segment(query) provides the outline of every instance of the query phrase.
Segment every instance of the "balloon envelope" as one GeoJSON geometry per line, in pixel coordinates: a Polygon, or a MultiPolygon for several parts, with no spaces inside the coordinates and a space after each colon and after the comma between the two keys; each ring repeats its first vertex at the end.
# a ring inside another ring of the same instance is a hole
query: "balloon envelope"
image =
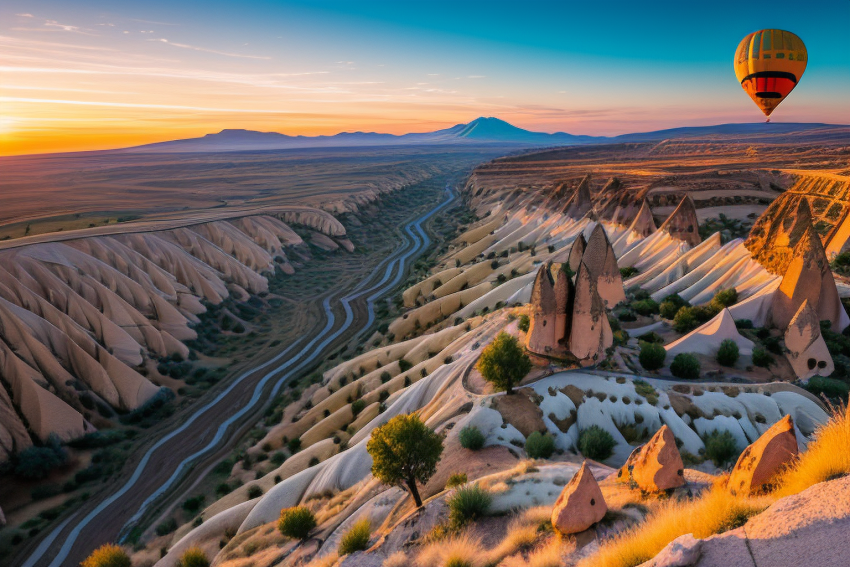
{"type": "Polygon", "coordinates": [[[766,116],[770,116],[773,111],[796,86],[805,70],[807,62],[807,50],[802,40],[791,32],[775,29],[766,29],[749,34],[740,42],[735,57],[735,73],[741,85],[766,116]]]}

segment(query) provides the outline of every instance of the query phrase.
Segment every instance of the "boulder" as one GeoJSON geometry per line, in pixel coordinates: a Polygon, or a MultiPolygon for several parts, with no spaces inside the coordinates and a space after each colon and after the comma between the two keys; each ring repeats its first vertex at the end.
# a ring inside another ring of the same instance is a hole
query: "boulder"
{"type": "Polygon", "coordinates": [[[819,320],[817,314],[807,301],[809,300],[804,300],[785,332],[785,343],[787,350],[786,356],[798,378],[805,382],[814,375],[829,376],[835,369],[834,363],[821,333],[819,320]]]}
{"type": "Polygon", "coordinates": [[[809,226],[795,247],[793,256],[783,277],[779,287],[775,293],[771,310],[771,319],[774,325],[781,329],[786,329],[804,301],[808,302],[817,314],[818,319],[830,321],[834,330],[841,331],[848,323],[848,318],[840,301],[834,279],[820,238],[814,228],[809,226]]]}
{"type": "Polygon", "coordinates": [[[607,511],[607,506],[599,486],[592,474],[585,461],[579,470],[564,488],[555,503],[551,517],[552,525],[561,533],[566,535],[578,533],[586,530],[604,517],[607,511]]]}
{"type": "Polygon", "coordinates": [[[684,484],[684,466],[673,434],[668,426],[664,425],[656,433],[649,442],[634,450],[625,464],[618,473],[618,480],[623,482],[634,481],[641,490],[648,492],[656,492],[676,488],[684,484]]]}
{"type": "Polygon", "coordinates": [[[700,558],[701,554],[702,540],[696,538],[691,534],[686,534],[675,539],[666,546],[652,559],[639,565],[639,567],[692,567],[696,565],[700,558]]]}
{"type": "Polygon", "coordinates": [[[693,201],[689,195],[685,195],[676,208],[665,221],[659,229],[668,233],[672,237],[685,242],[692,246],[696,246],[702,241],[698,231],[699,225],[695,207],[693,201]]]}
{"type": "Polygon", "coordinates": [[[727,486],[732,495],[747,495],[758,492],[763,486],[771,481],[776,474],[798,454],[798,449],[793,420],[789,414],[772,426],[752,444],[746,448],[739,458],[730,476],[727,486]]]}

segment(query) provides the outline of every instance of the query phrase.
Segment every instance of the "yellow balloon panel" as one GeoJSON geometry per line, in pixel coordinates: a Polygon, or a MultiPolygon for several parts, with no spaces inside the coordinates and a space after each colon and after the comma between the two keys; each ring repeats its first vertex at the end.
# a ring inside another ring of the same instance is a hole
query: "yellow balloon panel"
{"type": "Polygon", "coordinates": [[[799,37],[789,31],[774,29],[765,29],[747,35],[740,43],[736,52],[734,63],[736,76],[743,88],[763,112],[768,117],[798,83],[805,70],[808,57],[805,45],[799,37]]]}

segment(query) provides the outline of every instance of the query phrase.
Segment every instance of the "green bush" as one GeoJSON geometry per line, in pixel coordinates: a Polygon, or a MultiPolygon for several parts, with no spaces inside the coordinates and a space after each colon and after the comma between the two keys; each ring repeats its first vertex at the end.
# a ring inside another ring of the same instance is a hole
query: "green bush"
{"type": "Polygon", "coordinates": [[[520,315],[518,322],[518,328],[523,332],[527,333],[530,327],[530,319],[528,315],[520,315]]]}
{"type": "Polygon", "coordinates": [[[460,431],[459,436],[460,443],[463,448],[475,451],[480,450],[484,446],[486,439],[482,432],[476,426],[466,426],[460,431]]]}
{"type": "Polygon", "coordinates": [[[633,267],[624,267],[619,269],[622,279],[627,279],[638,274],[639,270],[633,267]]]}
{"type": "Polygon", "coordinates": [[[182,507],[187,513],[193,514],[199,511],[204,503],[205,499],[204,495],[196,495],[198,496],[191,497],[187,499],[183,502],[182,507]]]}
{"type": "Polygon", "coordinates": [[[683,299],[677,294],[673,294],[664,298],[659,306],[659,310],[662,317],[666,319],[673,319],[681,307],[690,307],[690,303],[683,299]]]}
{"type": "Polygon", "coordinates": [[[705,446],[705,456],[714,462],[716,466],[721,466],[737,458],[740,453],[733,436],[728,430],[721,431],[715,430],[707,434],[703,439],[705,446]]]}
{"type": "Polygon", "coordinates": [[[847,401],[850,390],[850,386],[844,381],[818,376],[813,376],[805,386],[808,391],[817,396],[824,395],[829,398],[847,401]]]}
{"type": "Polygon", "coordinates": [[[52,433],[44,447],[30,446],[19,453],[15,463],[14,472],[17,476],[28,479],[43,479],[54,469],[64,466],[67,462],[67,453],[58,437],[52,433]]]}
{"type": "Polygon", "coordinates": [[[295,506],[297,507],[286,508],[281,511],[278,523],[278,529],[282,535],[295,539],[305,540],[309,536],[309,532],[317,525],[316,519],[312,511],[303,506],[295,506]]]}
{"type": "Polygon", "coordinates": [[[492,497],[486,490],[477,485],[465,485],[457,488],[451,496],[447,500],[450,522],[454,527],[459,528],[487,514],[492,502],[492,497]]]}
{"type": "Polygon", "coordinates": [[[654,343],[642,342],[639,357],[639,362],[644,369],[652,371],[663,367],[666,356],[666,350],[662,345],[654,343]]]}
{"type": "Polygon", "coordinates": [[[392,377],[390,373],[386,371],[383,371],[380,375],[380,377],[381,383],[385,383],[391,380],[392,377]]]}
{"type": "Polygon", "coordinates": [[[700,325],[699,321],[693,311],[693,307],[682,307],[677,312],[673,320],[673,327],[676,332],[684,334],[693,330],[700,325]]]}
{"type": "Polygon", "coordinates": [[[263,495],[263,491],[261,487],[257,485],[252,485],[248,487],[247,494],[249,500],[257,498],[263,495]]]}
{"type": "Polygon", "coordinates": [[[554,451],[555,447],[554,440],[549,434],[542,434],[538,431],[533,431],[528,437],[525,444],[525,450],[528,456],[533,459],[546,459],[550,457],[554,451]]]}
{"type": "Polygon", "coordinates": [[[485,379],[501,390],[505,390],[508,395],[513,394],[513,386],[520,382],[528,373],[531,369],[532,365],[522,346],[518,342],[517,338],[502,331],[482,352],[476,367],[485,379]]]}
{"type": "Polygon", "coordinates": [[[594,425],[580,432],[578,445],[580,451],[585,457],[600,461],[606,459],[612,455],[615,442],[611,434],[598,426],[594,425]]]}
{"type": "Polygon", "coordinates": [[[658,303],[651,299],[643,299],[645,300],[636,301],[631,304],[632,309],[639,314],[643,316],[649,316],[655,314],[659,312],[659,307],[658,303]]]}
{"type": "Polygon", "coordinates": [[[203,551],[198,547],[191,547],[184,552],[175,564],[175,567],[209,567],[210,563],[203,551]]]}
{"type": "Polygon", "coordinates": [[[359,415],[365,408],[367,404],[363,399],[356,399],[351,405],[352,414],[355,416],[359,415]]]}
{"type": "Polygon", "coordinates": [[[686,379],[695,379],[699,378],[701,367],[699,360],[692,354],[688,353],[681,353],[676,355],[670,366],[670,370],[673,375],[679,378],[686,379]]]}
{"type": "Polygon", "coordinates": [[[468,477],[466,473],[452,473],[446,482],[445,488],[447,489],[452,488],[466,484],[468,481],[468,477]]]}
{"type": "Polygon", "coordinates": [[[362,551],[367,549],[371,535],[371,526],[369,518],[364,518],[354,523],[350,529],[343,534],[338,549],[339,555],[345,555],[353,553],[357,551],[362,551]]]}
{"type": "Polygon", "coordinates": [[[650,332],[644,334],[638,337],[638,340],[642,342],[652,343],[659,344],[663,344],[665,341],[661,336],[651,330],[650,332]]]}
{"type": "Polygon", "coordinates": [[[398,360],[398,364],[401,372],[405,372],[413,367],[413,364],[403,358],[398,360]]]}
{"type": "Polygon", "coordinates": [[[729,289],[721,290],[716,293],[710,304],[714,308],[719,312],[721,309],[734,305],[738,300],[738,294],[735,288],[731,288],[729,289]]]}
{"type": "Polygon", "coordinates": [[[721,343],[716,356],[717,362],[723,366],[732,367],[737,361],[739,357],[739,348],[736,342],[730,339],[724,339],[721,343]]]}
{"type": "Polygon", "coordinates": [[[97,549],[87,558],[80,564],[80,567],[132,567],[131,560],[123,549],[117,545],[109,544],[105,544],[97,549]]]}
{"type": "Polygon", "coordinates": [[[767,368],[773,363],[773,358],[764,348],[758,347],[753,348],[752,361],[755,366],[767,368]]]}
{"type": "Polygon", "coordinates": [[[297,453],[300,449],[302,444],[300,438],[296,438],[288,441],[287,446],[291,454],[297,453]]]}
{"type": "Polygon", "coordinates": [[[173,518],[169,518],[157,525],[155,529],[155,533],[159,536],[163,536],[173,532],[177,529],[178,526],[176,520],[173,518]]]}

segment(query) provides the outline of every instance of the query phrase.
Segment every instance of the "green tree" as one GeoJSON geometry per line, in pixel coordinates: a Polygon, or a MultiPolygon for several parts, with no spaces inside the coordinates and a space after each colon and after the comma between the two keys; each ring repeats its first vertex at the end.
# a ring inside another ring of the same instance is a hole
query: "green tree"
{"type": "Polygon", "coordinates": [[[417,507],[422,507],[422,501],[417,488],[417,482],[425,484],[434,474],[443,450],[443,439],[420,420],[416,414],[403,414],[390,419],[387,423],[375,429],[367,445],[367,450],[373,459],[372,474],[383,483],[407,488],[413,497],[417,507]]]}
{"type": "Polygon", "coordinates": [[[513,386],[522,380],[532,368],[532,363],[518,342],[516,338],[502,331],[489,346],[484,349],[477,364],[477,368],[484,378],[498,388],[505,390],[508,395],[513,394],[513,386]]]}

